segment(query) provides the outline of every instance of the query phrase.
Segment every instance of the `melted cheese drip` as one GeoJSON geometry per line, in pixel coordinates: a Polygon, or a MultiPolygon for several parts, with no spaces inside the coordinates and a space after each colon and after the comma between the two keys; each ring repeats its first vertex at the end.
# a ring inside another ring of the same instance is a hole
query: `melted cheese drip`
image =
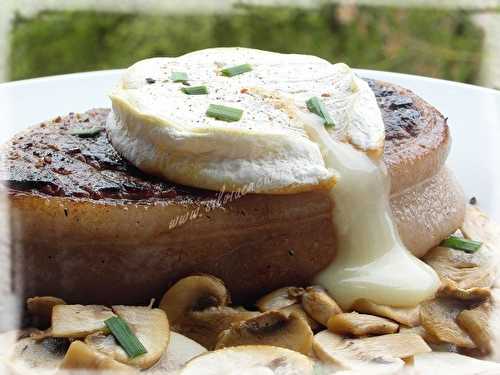
{"type": "Polygon", "coordinates": [[[331,265],[317,276],[315,282],[325,287],[343,308],[348,309],[358,298],[367,298],[377,303],[393,306],[414,306],[422,301],[433,297],[439,286],[439,278],[431,267],[412,255],[403,245],[393,221],[389,200],[389,178],[383,163],[371,159],[364,153],[347,144],[336,141],[329,136],[324,127],[315,117],[303,115],[310,137],[320,145],[327,166],[334,166],[340,175],[336,185],[330,192],[334,207],[332,214],[337,246],[337,255],[331,265]]]}
{"type": "Polygon", "coordinates": [[[265,183],[253,191],[260,193],[293,193],[332,186],[338,180],[331,191],[338,254],[332,264],[317,277],[316,281],[327,289],[343,307],[348,308],[357,298],[367,298],[377,303],[395,306],[411,306],[433,296],[439,284],[438,277],[432,269],[416,258],[403,246],[393,222],[389,202],[389,180],[382,163],[374,161],[358,148],[374,155],[383,150],[384,126],[375,98],[367,83],[360,79],[344,64],[333,65],[324,60],[312,56],[276,54],[262,51],[235,48],[199,51],[176,59],[152,59],[137,63],[128,70],[112,96],[114,113],[108,120],[108,135],[115,148],[140,169],[179,183],[201,188],[224,190],[232,186],[236,188],[261,180],[265,183]],[[219,103],[244,109],[245,113],[240,121],[229,124],[204,116],[208,103],[219,103]],[[168,80],[171,71],[186,71],[193,84],[207,84],[209,95],[191,96],[180,93],[180,84],[168,80]],[[325,129],[318,116],[309,113],[304,102],[312,96],[320,96],[337,124],[335,128],[325,129]],[[229,78],[218,74],[219,67],[235,65],[242,62],[251,63],[252,72],[229,78]],[[158,81],[153,85],[146,84],[147,76],[158,81]]]}

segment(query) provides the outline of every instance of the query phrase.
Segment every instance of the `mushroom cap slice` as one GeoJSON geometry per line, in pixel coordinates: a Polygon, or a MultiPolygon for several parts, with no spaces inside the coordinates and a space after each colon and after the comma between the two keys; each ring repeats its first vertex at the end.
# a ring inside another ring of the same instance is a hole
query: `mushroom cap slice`
{"type": "Polygon", "coordinates": [[[328,321],[328,328],[331,332],[343,335],[350,335],[359,336],[388,334],[397,332],[399,328],[398,324],[385,318],[375,316],[366,314],[360,314],[356,312],[346,313],[333,315],[328,321]]]}
{"type": "Polygon", "coordinates": [[[188,362],[186,366],[180,371],[180,375],[244,375],[242,374],[263,375],[271,374],[278,375],[313,375],[314,371],[313,361],[306,356],[294,351],[279,347],[256,345],[225,348],[207,353],[199,356],[188,362]]]}
{"type": "Polygon", "coordinates": [[[211,351],[215,347],[220,333],[230,327],[232,323],[235,323],[249,319],[258,315],[260,313],[224,306],[218,307],[211,307],[201,311],[193,311],[185,315],[184,319],[177,323],[173,330],[192,339],[211,351]]]}
{"type": "Polygon", "coordinates": [[[288,316],[280,311],[269,311],[250,319],[234,324],[227,330],[222,333],[216,346],[217,349],[234,346],[247,345],[267,345],[285,348],[299,352],[307,355],[311,353],[313,334],[307,322],[297,314],[293,313],[288,316]]]}
{"type": "Polygon", "coordinates": [[[450,343],[463,348],[474,349],[476,346],[467,333],[456,323],[456,319],[459,313],[467,307],[462,301],[451,299],[445,299],[439,298],[422,303],[420,312],[422,325],[432,336],[445,343],[450,343]]]}
{"type": "Polygon", "coordinates": [[[170,332],[168,321],[165,312],[160,309],[153,309],[149,307],[139,306],[112,306],[115,313],[126,322],[132,331],[147,350],[147,353],[131,359],[116,341],[112,335],[106,335],[98,333],[89,336],[85,339],[85,343],[91,348],[114,359],[119,362],[144,369],[149,368],[159,361],[161,357],[166,350],[169,342],[170,332]]]}
{"type": "Polygon", "coordinates": [[[136,372],[136,369],[121,363],[108,356],[98,352],[92,349],[87,345],[81,341],[73,341],[71,344],[60,366],[60,369],[65,370],[104,370],[116,373],[127,373],[136,372]]]}
{"type": "Polygon", "coordinates": [[[336,314],[342,313],[342,311],[338,304],[331,298],[323,288],[316,286],[306,288],[306,289],[302,296],[302,305],[305,311],[315,320],[324,326],[326,326],[330,317],[336,314]]]}
{"type": "Polygon", "coordinates": [[[199,344],[185,336],[171,331],[170,336],[170,341],[167,349],[159,361],[152,367],[145,372],[148,373],[163,375],[164,374],[169,374],[183,367],[188,361],[197,356],[207,352],[205,348],[199,344]]]}
{"type": "Polygon", "coordinates": [[[358,299],[353,303],[352,309],[358,312],[373,315],[390,319],[407,326],[412,327],[418,326],[420,323],[420,306],[410,307],[393,307],[385,305],[377,304],[367,299],[358,299]]]}
{"type": "Polygon", "coordinates": [[[57,337],[81,338],[93,333],[105,331],[107,329],[104,322],[110,318],[116,316],[110,308],[99,305],[55,305],[52,311],[52,324],[50,336],[57,337]]]}
{"type": "Polygon", "coordinates": [[[388,373],[396,373],[403,368],[404,362],[399,358],[407,358],[422,353],[430,352],[431,350],[420,336],[412,334],[391,334],[373,337],[356,339],[345,339],[340,336],[325,330],[315,335],[314,340],[314,352],[320,360],[338,365],[345,369],[352,370],[366,371],[371,374],[388,373]]]}
{"type": "Polygon", "coordinates": [[[466,301],[476,301],[478,302],[488,300],[491,296],[491,289],[488,287],[473,287],[466,289],[461,288],[454,282],[450,280],[444,280],[438,292],[438,296],[444,298],[454,298],[466,301]]]}
{"type": "Polygon", "coordinates": [[[484,354],[489,354],[492,350],[492,341],[493,339],[491,329],[490,317],[493,309],[491,303],[486,302],[470,310],[464,310],[458,314],[456,321],[459,326],[467,333],[476,345],[479,350],[484,354]]]}
{"type": "Polygon", "coordinates": [[[32,318],[32,322],[34,326],[40,329],[47,329],[51,324],[53,307],[57,305],[62,305],[67,303],[60,298],[49,296],[43,296],[41,297],[36,297],[28,298],[26,304],[27,310],[32,318]]]}
{"type": "Polygon", "coordinates": [[[304,290],[303,288],[295,287],[283,287],[272,292],[260,298],[256,303],[257,308],[262,312],[273,310],[280,310],[294,304],[300,303],[302,294],[303,294],[304,290]]]}
{"type": "Polygon", "coordinates": [[[165,293],[160,302],[159,307],[167,313],[167,316],[174,330],[178,322],[184,319],[189,312],[196,311],[200,311],[212,306],[227,306],[230,302],[230,296],[222,280],[210,275],[192,275],[184,278],[178,281],[165,293]]]}
{"type": "Polygon", "coordinates": [[[55,372],[62,361],[70,343],[65,338],[46,338],[42,340],[36,340],[31,337],[25,337],[13,342],[7,353],[3,353],[2,357],[11,368],[21,374],[31,373],[46,373],[55,372]]]}

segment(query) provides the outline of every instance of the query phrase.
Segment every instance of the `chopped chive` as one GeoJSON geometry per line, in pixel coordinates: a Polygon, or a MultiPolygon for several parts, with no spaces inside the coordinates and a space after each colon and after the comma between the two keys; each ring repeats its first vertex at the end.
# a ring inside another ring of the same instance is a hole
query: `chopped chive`
{"type": "Polygon", "coordinates": [[[440,243],[440,246],[445,247],[451,248],[457,250],[463,251],[470,254],[474,253],[480,249],[482,242],[470,240],[455,236],[451,236],[440,243]]]}
{"type": "Polygon", "coordinates": [[[306,101],[307,108],[308,108],[310,112],[314,113],[322,118],[325,126],[333,127],[336,125],[335,124],[333,120],[330,116],[326,108],[321,100],[317,97],[313,97],[306,101]]]}
{"type": "Polygon", "coordinates": [[[140,341],[138,339],[132,332],[126,322],[122,319],[118,317],[113,317],[108,319],[104,322],[107,327],[124,350],[130,358],[134,358],[143,354],[147,353],[147,351],[140,341]]]}
{"type": "Polygon", "coordinates": [[[220,120],[230,122],[238,121],[242,118],[243,110],[237,108],[229,107],[221,105],[210,104],[208,109],[206,113],[207,116],[220,120]]]}
{"type": "Polygon", "coordinates": [[[184,72],[172,72],[170,77],[173,82],[184,82],[188,81],[188,77],[186,73],[184,72]]]}
{"type": "Polygon", "coordinates": [[[221,72],[224,76],[230,77],[248,72],[252,70],[252,68],[250,64],[241,64],[243,65],[239,65],[222,69],[221,72]]]}
{"type": "Polygon", "coordinates": [[[90,127],[82,128],[77,128],[70,130],[70,134],[73,135],[85,138],[86,137],[92,137],[98,135],[102,130],[103,132],[104,128],[99,126],[94,126],[90,127]]]}
{"type": "Polygon", "coordinates": [[[188,95],[203,95],[208,94],[208,90],[206,86],[192,86],[190,87],[185,87],[181,88],[181,91],[188,95]]]}

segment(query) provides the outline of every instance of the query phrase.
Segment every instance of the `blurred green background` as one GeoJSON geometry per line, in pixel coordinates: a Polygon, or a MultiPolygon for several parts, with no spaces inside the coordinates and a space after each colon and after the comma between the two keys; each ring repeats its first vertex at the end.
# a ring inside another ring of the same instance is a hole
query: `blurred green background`
{"type": "Polygon", "coordinates": [[[314,54],[334,62],[344,61],[355,67],[411,73],[472,83],[477,81],[482,55],[483,33],[471,20],[467,12],[460,10],[444,10],[425,8],[405,8],[350,6],[330,4],[315,8],[240,6],[230,13],[220,14],[167,15],[162,16],[112,13],[54,11],[43,12],[32,18],[15,16],[11,37],[9,79],[13,80],[64,73],[126,67],[138,60],[154,56],[175,56],[194,50],[217,46],[245,46],[275,51],[314,54]]]}

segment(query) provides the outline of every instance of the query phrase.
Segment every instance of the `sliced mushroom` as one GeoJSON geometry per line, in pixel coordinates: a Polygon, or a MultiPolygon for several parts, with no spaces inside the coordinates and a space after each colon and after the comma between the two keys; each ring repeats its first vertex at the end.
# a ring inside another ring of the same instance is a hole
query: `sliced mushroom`
{"type": "Polygon", "coordinates": [[[146,373],[159,374],[157,375],[169,374],[182,368],[187,362],[193,358],[208,351],[204,347],[192,340],[180,334],[171,331],[170,336],[170,341],[166,351],[162,356],[159,362],[154,365],[153,367],[146,371],[146,373]]]}
{"type": "Polygon", "coordinates": [[[442,342],[427,331],[424,327],[420,326],[415,326],[417,327],[400,327],[399,333],[404,334],[416,334],[422,337],[426,342],[428,344],[432,347],[434,347],[431,345],[438,345],[442,344],[442,342]]]}
{"type": "Polygon", "coordinates": [[[476,346],[467,333],[456,323],[456,319],[459,313],[465,309],[464,302],[452,299],[445,299],[439,298],[422,303],[420,312],[422,325],[430,334],[441,342],[454,344],[462,348],[474,349],[476,346]]]}
{"type": "Polygon", "coordinates": [[[319,323],[306,313],[301,304],[294,304],[281,309],[278,311],[282,312],[288,316],[293,313],[303,318],[309,325],[312,331],[314,332],[318,331],[322,327],[319,323]]]}
{"type": "Polygon", "coordinates": [[[26,302],[27,310],[30,314],[32,318],[32,322],[34,326],[40,329],[46,329],[51,326],[52,314],[53,306],[66,304],[65,301],[59,298],[48,296],[44,296],[42,297],[38,297],[28,298],[26,302]]]}
{"type": "Polygon", "coordinates": [[[282,348],[270,346],[251,345],[253,346],[242,346],[226,348],[207,353],[199,356],[190,361],[180,372],[180,375],[213,375],[217,374],[232,375],[266,375],[270,374],[283,375],[314,375],[314,366],[312,360],[306,356],[297,352],[282,348]]]}
{"type": "Polygon", "coordinates": [[[126,322],[132,331],[143,345],[147,351],[147,353],[131,359],[122,348],[115,340],[113,336],[100,333],[90,335],[85,339],[85,343],[92,349],[108,356],[119,362],[144,369],[149,368],[159,361],[166,349],[169,341],[170,333],[168,321],[165,312],[160,309],[153,309],[149,307],[137,306],[113,306],[113,311],[126,322]]]}
{"type": "Polygon", "coordinates": [[[469,375],[473,374],[480,375],[493,375],[500,374],[500,364],[494,362],[482,360],[455,353],[439,352],[432,352],[416,355],[415,358],[415,365],[414,363],[415,374],[422,375],[434,374],[437,375],[446,375],[450,374],[457,375],[469,375]]]}
{"type": "Polygon", "coordinates": [[[177,326],[177,332],[182,334],[194,340],[208,349],[211,350],[215,347],[220,333],[230,327],[232,323],[235,323],[249,319],[259,315],[259,312],[254,312],[224,306],[220,307],[214,307],[208,308],[202,311],[194,311],[187,315],[182,324],[177,326]]]}
{"type": "Polygon", "coordinates": [[[164,294],[159,307],[166,312],[170,323],[174,329],[179,321],[182,321],[186,315],[193,311],[200,311],[212,306],[227,306],[230,302],[230,296],[222,280],[210,275],[194,275],[183,278],[176,283],[164,294]]]}
{"type": "Polygon", "coordinates": [[[208,349],[213,349],[217,341],[218,335],[224,330],[229,328],[231,324],[254,317],[259,314],[239,308],[233,308],[226,306],[230,301],[230,296],[222,281],[212,276],[206,275],[196,275],[187,277],[177,282],[166,292],[161,301],[160,306],[167,314],[173,331],[180,333],[194,340],[208,349]]]}
{"type": "Polygon", "coordinates": [[[59,368],[62,370],[102,370],[124,373],[136,372],[137,370],[132,367],[128,366],[117,361],[108,356],[98,352],[92,349],[87,345],[81,341],[73,341],[71,344],[59,368]]]}
{"type": "Polygon", "coordinates": [[[360,314],[356,312],[344,313],[333,315],[328,321],[327,327],[331,332],[343,335],[363,336],[370,335],[377,335],[388,334],[397,332],[399,328],[398,324],[385,318],[378,317],[373,315],[364,314],[360,314]]]}
{"type": "Polygon", "coordinates": [[[368,373],[395,373],[404,367],[404,363],[400,358],[408,358],[420,353],[431,352],[430,348],[420,336],[409,334],[391,334],[373,337],[356,339],[345,339],[340,336],[325,330],[315,335],[313,348],[315,353],[320,360],[338,365],[345,369],[352,370],[365,371],[368,373]]]}
{"type": "Polygon", "coordinates": [[[63,360],[65,353],[69,346],[69,340],[62,338],[46,338],[39,341],[29,337],[24,337],[12,343],[12,347],[8,349],[8,352],[2,355],[9,367],[20,374],[48,372],[55,371],[63,360]]]}
{"type": "Polygon", "coordinates": [[[374,315],[390,319],[407,326],[412,327],[418,326],[420,323],[420,306],[412,307],[394,307],[377,304],[367,299],[358,299],[353,303],[352,309],[358,312],[368,314],[374,315]]]}
{"type": "Polygon", "coordinates": [[[285,308],[294,304],[300,303],[302,294],[303,294],[304,290],[303,288],[295,287],[283,287],[272,292],[260,298],[256,303],[257,308],[262,312],[273,310],[280,310],[285,308]]]}
{"type": "Polygon", "coordinates": [[[342,313],[341,309],[335,301],[328,295],[324,289],[318,286],[307,287],[302,297],[302,305],[305,311],[315,320],[324,326],[326,326],[330,317],[336,314],[342,313]]]}
{"type": "Polygon", "coordinates": [[[482,354],[489,354],[492,350],[492,334],[490,324],[490,318],[492,310],[492,306],[488,301],[479,306],[470,310],[464,310],[458,314],[456,321],[459,326],[468,334],[482,354]]]}
{"type": "Polygon", "coordinates": [[[458,287],[456,283],[450,280],[444,280],[438,292],[438,297],[449,298],[454,298],[466,301],[474,301],[478,302],[488,300],[491,296],[491,289],[488,287],[474,287],[467,289],[463,289],[458,287]]]}
{"type": "Polygon", "coordinates": [[[52,311],[52,325],[50,335],[56,337],[81,338],[93,333],[104,331],[106,328],[104,322],[115,315],[110,308],[104,306],[98,305],[55,305],[52,311]]]}
{"type": "Polygon", "coordinates": [[[491,287],[494,281],[498,262],[498,254],[500,242],[500,228],[476,207],[469,205],[466,210],[465,220],[462,229],[465,237],[483,242],[483,244],[477,252],[470,254],[452,249],[441,247],[437,247],[429,251],[423,259],[427,263],[437,272],[444,285],[454,281],[456,287],[464,290],[476,287],[491,287]]]}
{"type": "Polygon", "coordinates": [[[269,311],[248,320],[233,324],[230,328],[221,334],[216,346],[217,349],[234,346],[247,345],[268,345],[290,349],[307,355],[312,351],[312,345],[313,333],[305,320],[294,313],[288,316],[279,311],[269,311]]]}

